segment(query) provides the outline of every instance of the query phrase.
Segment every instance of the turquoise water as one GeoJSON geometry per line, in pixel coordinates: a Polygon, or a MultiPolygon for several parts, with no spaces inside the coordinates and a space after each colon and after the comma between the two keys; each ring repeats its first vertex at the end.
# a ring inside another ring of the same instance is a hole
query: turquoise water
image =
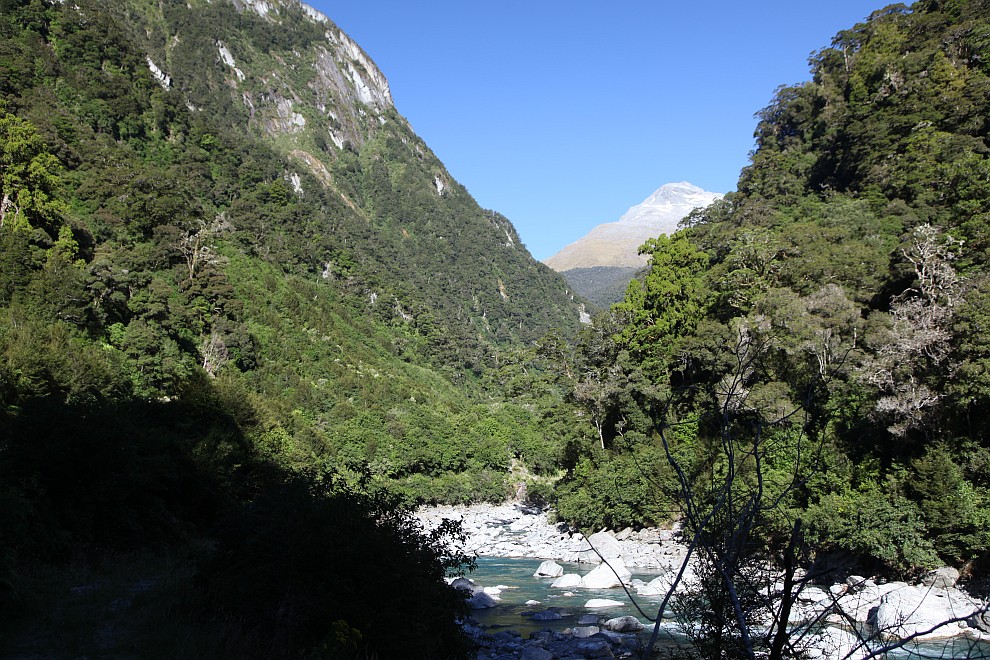
{"type": "MultiPolygon", "coordinates": [[[[496,607],[472,612],[473,617],[492,632],[501,629],[512,629],[527,637],[533,632],[546,629],[561,630],[577,625],[577,619],[586,613],[609,618],[628,615],[635,616],[649,628],[640,635],[645,639],[653,628],[648,618],[655,617],[662,596],[649,597],[633,594],[642,611],[637,610],[631,599],[621,588],[600,590],[575,588],[566,590],[550,588],[554,579],[532,577],[543,560],[537,559],[480,557],[477,561],[477,569],[467,576],[483,587],[505,586],[496,607]],[[556,621],[533,621],[527,613],[539,612],[551,608],[561,608],[561,613],[570,615],[556,621]],[[583,606],[590,598],[605,598],[624,602],[623,606],[590,609],[583,606]],[[536,605],[525,605],[527,600],[541,601],[536,605]]],[[[961,639],[946,644],[932,643],[889,652],[885,657],[909,660],[924,658],[937,658],[944,660],[959,658],[990,660],[990,645],[961,639]]],[[[566,572],[584,575],[593,569],[595,565],[558,562],[566,572]]],[[[663,572],[631,568],[634,577],[648,582],[663,572]]],[[[671,637],[664,635],[660,646],[667,646],[677,643],[671,637]]]]}
{"type": "MultiPolygon", "coordinates": [[[[630,599],[621,588],[609,589],[554,589],[550,586],[555,579],[532,577],[543,560],[536,559],[479,557],[477,570],[467,576],[483,587],[507,586],[498,597],[500,601],[498,607],[473,611],[473,615],[482,625],[503,627],[519,631],[525,637],[531,632],[544,629],[562,630],[575,625],[578,618],[585,614],[594,614],[611,618],[631,614],[647,625],[648,619],[633,606],[630,599]],[[569,612],[572,616],[556,621],[533,621],[522,613],[542,611],[550,607],[563,608],[562,614],[569,612]],[[624,606],[588,609],[583,606],[591,598],[604,598],[625,602],[624,606]],[[529,606],[525,604],[527,600],[538,600],[541,604],[529,606]]],[[[634,596],[647,616],[654,617],[662,597],[634,596]]],[[[565,573],[588,574],[596,565],[556,562],[563,567],[565,573]]],[[[633,577],[648,582],[662,573],[643,569],[631,569],[633,577]]]]}

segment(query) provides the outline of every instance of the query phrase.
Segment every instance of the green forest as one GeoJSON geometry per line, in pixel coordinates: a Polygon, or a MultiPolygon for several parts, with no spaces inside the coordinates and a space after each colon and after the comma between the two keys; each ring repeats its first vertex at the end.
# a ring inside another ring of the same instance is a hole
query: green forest
{"type": "MultiPolygon", "coordinates": [[[[507,218],[478,206],[390,104],[350,99],[333,75],[326,35],[343,36],[286,3],[277,30],[263,17],[229,2],[0,0],[0,612],[0,655],[86,655],[86,632],[68,633],[62,648],[36,648],[69,584],[136,584],[149,620],[132,620],[109,654],[149,657],[462,657],[471,652],[454,619],[466,606],[442,577],[471,567],[471,558],[445,549],[456,524],[426,534],[409,515],[416,504],[503,501],[525,482],[529,498],[577,529],[661,526],[716,508],[720,483],[759,498],[754,544],[771,555],[786,545],[800,519],[811,562],[836,557],[888,576],[910,576],[949,563],[977,582],[990,575],[990,318],[990,5],[980,0],[925,1],[881,9],[811,56],[811,81],[780,88],[757,118],[755,150],[733,193],[684,219],[680,231],[645,243],[650,268],[630,284],[623,300],[585,326],[565,280],[529,256],[507,218]],[[236,68],[217,56],[218,46],[236,53],[236,68]]],[[[79,596],[81,611],[99,601],[96,593],[79,596]]],[[[348,69],[371,74],[355,55],[348,69]]]]}
{"type": "MultiPolygon", "coordinates": [[[[661,523],[676,507],[681,485],[666,456],[663,441],[699,493],[726,472],[725,436],[760,453],[761,488],[784,495],[768,513],[769,541],[802,516],[817,552],[842,551],[891,571],[912,572],[947,562],[977,571],[989,541],[990,436],[982,415],[990,403],[987,263],[990,220],[990,61],[987,4],[979,2],[918,2],[911,9],[896,4],[873,14],[869,21],[837,35],[832,45],[811,56],[812,81],[780,90],[758,117],[756,149],[733,194],[685,219],[676,235],[650,240],[641,250],[652,258],[648,274],[631,284],[623,301],[598,320],[578,352],[578,384],[601,431],[601,451],[580,458],[560,493],[560,512],[589,526],[661,523]],[[603,506],[613,482],[637,481],[635,465],[646,465],[656,481],[649,507],[603,506]]],[[[757,469],[752,456],[732,467],[743,477],[757,469]]]]}

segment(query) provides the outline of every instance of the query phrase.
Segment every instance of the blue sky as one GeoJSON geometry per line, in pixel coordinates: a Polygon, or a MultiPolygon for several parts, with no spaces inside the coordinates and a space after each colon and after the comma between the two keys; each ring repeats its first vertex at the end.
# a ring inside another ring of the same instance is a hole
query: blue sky
{"type": "Polygon", "coordinates": [[[507,215],[534,256],[544,260],[600,223],[611,222],[666,182],[686,180],[717,193],[732,190],[753,146],[754,114],[769,103],[777,86],[809,80],[808,56],[828,44],[838,31],[852,27],[886,3],[859,0],[734,2],[699,0],[674,4],[662,0],[572,1],[542,0],[489,2],[484,0],[308,0],[360,44],[387,76],[398,110],[481,205],[507,215]]]}

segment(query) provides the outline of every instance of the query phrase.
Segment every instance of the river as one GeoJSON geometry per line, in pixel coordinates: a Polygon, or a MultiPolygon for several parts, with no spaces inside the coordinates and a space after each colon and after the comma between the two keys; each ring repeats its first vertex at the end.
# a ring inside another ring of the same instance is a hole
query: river
{"type": "MultiPolygon", "coordinates": [[[[629,596],[620,589],[555,589],[550,586],[554,580],[550,578],[537,578],[533,576],[543,560],[528,558],[478,557],[476,569],[467,576],[484,587],[503,586],[497,607],[473,611],[472,616],[491,633],[506,629],[517,631],[525,638],[534,632],[545,630],[561,631],[575,626],[582,615],[593,614],[600,617],[610,618],[628,615],[635,616],[648,627],[640,636],[645,643],[652,629],[648,617],[654,617],[662,597],[635,595],[635,599],[642,611],[637,610],[629,596]],[[565,618],[555,621],[533,620],[530,614],[558,607],[565,618]],[[592,597],[623,601],[626,605],[604,608],[586,608],[585,603],[592,597]],[[539,604],[526,605],[527,601],[539,601],[539,604]]],[[[905,659],[936,658],[947,660],[951,658],[990,659],[990,645],[959,639],[950,642],[931,643],[888,652],[885,657],[905,659]]],[[[687,643],[686,637],[677,633],[674,623],[668,623],[660,641],[661,651],[679,646],[683,649],[687,643]]],[[[633,568],[633,577],[648,582],[664,571],[633,568]]],[[[565,573],[587,573],[589,565],[559,562],[565,573]]]]}

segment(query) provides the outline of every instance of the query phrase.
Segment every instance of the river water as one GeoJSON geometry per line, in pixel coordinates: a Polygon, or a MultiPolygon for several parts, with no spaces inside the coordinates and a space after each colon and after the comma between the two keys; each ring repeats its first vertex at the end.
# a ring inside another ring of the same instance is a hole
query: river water
{"type": "MultiPolygon", "coordinates": [[[[555,579],[532,577],[543,560],[538,559],[479,557],[477,569],[468,576],[484,587],[506,586],[499,596],[500,600],[498,607],[473,611],[473,616],[483,625],[505,627],[519,631],[525,636],[530,632],[548,628],[560,630],[576,625],[577,618],[585,614],[594,614],[610,618],[631,615],[646,623],[646,615],[654,617],[662,597],[635,596],[644,613],[638,612],[621,589],[555,589],[550,586],[555,579]],[[532,621],[524,613],[543,611],[551,607],[562,608],[573,616],[557,621],[532,621]],[[625,602],[625,606],[589,609],[583,606],[591,598],[603,598],[625,602]],[[539,605],[525,605],[528,600],[540,601],[539,605]]],[[[584,575],[593,569],[595,565],[558,562],[566,572],[584,575]]],[[[645,569],[631,569],[634,577],[648,582],[661,574],[658,570],[651,572],[645,569]]]]}
{"type": "MultiPolygon", "coordinates": [[[[628,615],[635,616],[648,627],[641,635],[645,641],[652,630],[649,618],[655,617],[662,596],[634,596],[642,611],[638,610],[622,589],[551,589],[553,579],[532,577],[543,560],[526,558],[478,557],[476,570],[467,576],[483,587],[504,587],[498,597],[500,601],[496,607],[473,611],[472,616],[492,633],[500,629],[512,629],[527,637],[533,632],[547,629],[559,631],[575,626],[582,615],[589,614],[610,618],[628,615]],[[531,619],[531,613],[559,607],[565,618],[555,621],[535,621],[531,619]],[[622,606],[586,609],[585,604],[591,598],[605,598],[626,603],[622,606]],[[525,605],[530,600],[540,601],[535,605],[525,605]]],[[[990,660],[990,646],[961,639],[946,643],[931,643],[888,652],[884,657],[892,659],[918,660],[922,658],[939,658],[944,660],[962,658],[990,660]]],[[[676,632],[676,626],[668,622],[659,644],[664,647],[683,646],[688,642],[684,636],[676,632]]],[[[564,568],[564,572],[585,575],[594,565],[557,562],[564,568]]],[[[663,572],[632,568],[634,577],[648,582],[663,572]]]]}

